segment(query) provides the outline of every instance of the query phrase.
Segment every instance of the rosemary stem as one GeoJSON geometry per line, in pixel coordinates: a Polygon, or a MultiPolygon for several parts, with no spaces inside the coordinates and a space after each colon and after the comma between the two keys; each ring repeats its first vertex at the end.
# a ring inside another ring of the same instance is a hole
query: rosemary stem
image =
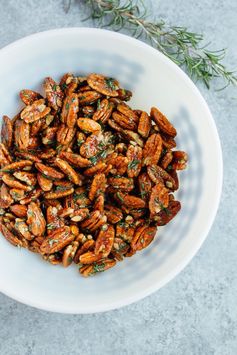
{"type": "Polygon", "coordinates": [[[225,50],[215,51],[210,51],[207,47],[202,45],[203,37],[201,34],[188,31],[187,28],[169,25],[162,20],[155,22],[149,21],[146,16],[147,10],[142,0],[83,0],[91,11],[89,17],[95,20],[100,27],[110,27],[116,31],[126,27],[137,37],[143,35],[149,40],[151,44],[172,60],[178,65],[185,68],[193,79],[203,81],[209,89],[210,83],[214,78],[218,77],[227,83],[225,87],[230,84],[237,85],[237,78],[234,73],[226,68],[222,62],[225,54],[225,50]]]}

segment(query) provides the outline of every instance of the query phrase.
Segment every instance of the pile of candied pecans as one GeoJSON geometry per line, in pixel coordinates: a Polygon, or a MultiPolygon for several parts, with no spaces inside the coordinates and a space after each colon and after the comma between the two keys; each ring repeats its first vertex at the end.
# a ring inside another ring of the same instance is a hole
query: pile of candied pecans
{"type": "Polygon", "coordinates": [[[29,90],[22,90],[19,95],[25,106],[18,115],[11,119],[4,115],[1,134],[0,155],[1,170],[0,229],[4,237],[13,245],[26,248],[39,254],[53,264],[63,264],[66,268],[73,262],[79,265],[80,273],[84,276],[89,276],[112,267],[125,256],[131,256],[151,243],[159,226],[167,224],[181,208],[180,202],[175,200],[173,193],[179,186],[177,171],[186,168],[187,154],[182,151],[174,151],[176,130],[163,114],[157,108],[152,108],[149,116],[145,111],[133,110],[125,103],[133,95],[130,91],[121,89],[117,80],[97,74],[91,74],[86,77],[77,77],[68,73],[63,76],[59,84],[49,77],[44,80],[45,99],[39,93],[29,90]]]}

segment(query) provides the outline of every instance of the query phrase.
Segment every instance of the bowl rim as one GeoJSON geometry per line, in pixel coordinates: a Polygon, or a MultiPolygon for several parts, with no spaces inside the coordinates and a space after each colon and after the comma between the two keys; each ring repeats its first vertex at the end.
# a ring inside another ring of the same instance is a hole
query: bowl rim
{"type": "Polygon", "coordinates": [[[196,243],[186,254],[182,261],[161,280],[155,281],[152,286],[140,290],[136,295],[128,296],[119,301],[112,301],[108,305],[104,304],[100,305],[89,305],[83,309],[77,307],[73,310],[56,305],[52,307],[40,301],[31,301],[25,296],[19,296],[8,290],[3,287],[0,290],[5,295],[19,302],[39,309],[53,312],[73,314],[86,314],[103,312],[108,311],[129,305],[142,299],[153,293],[168,283],[186,267],[199,250],[207,236],[213,224],[219,205],[221,196],[223,181],[223,161],[221,145],[216,125],[211,112],[205,100],[196,85],[184,71],[162,53],[158,50],[139,40],[124,34],[108,30],[89,27],[68,27],[66,28],[58,28],[34,33],[19,39],[7,45],[0,49],[0,56],[10,50],[18,46],[39,38],[48,37],[52,35],[69,34],[78,33],[76,34],[89,33],[96,35],[98,32],[116,39],[120,39],[128,43],[132,42],[142,50],[150,51],[151,55],[155,55],[173,69],[186,83],[198,98],[202,104],[209,121],[215,142],[218,169],[217,174],[216,189],[216,193],[213,197],[213,207],[206,221],[206,228],[196,243]]]}

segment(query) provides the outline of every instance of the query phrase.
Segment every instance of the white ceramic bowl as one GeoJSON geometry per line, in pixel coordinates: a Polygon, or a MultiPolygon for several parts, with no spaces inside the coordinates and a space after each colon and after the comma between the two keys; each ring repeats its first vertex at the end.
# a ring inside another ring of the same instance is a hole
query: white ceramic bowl
{"type": "Polygon", "coordinates": [[[182,204],[182,210],[170,224],[159,229],[158,236],[149,247],[131,258],[127,258],[112,269],[95,277],[84,279],[79,274],[75,265],[66,269],[44,262],[38,255],[12,247],[4,238],[0,238],[0,291],[20,302],[46,310],[67,313],[89,313],[109,310],[123,306],[139,300],[162,287],[183,269],[196,253],[206,237],[215,217],[221,192],[222,180],[222,157],[220,144],[215,124],[207,105],[197,88],[184,72],[158,51],[139,41],[120,34],[103,30],[84,28],[73,28],[56,30],[35,34],[15,42],[0,51],[0,117],[4,114],[11,116],[15,115],[21,105],[17,93],[23,88],[38,90],[44,77],[51,76],[57,79],[65,72],[73,72],[79,74],[95,72],[118,78],[122,85],[133,91],[132,107],[149,110],[151,106],[156,106],[167,115],[177,129],[178,133],[177,143],[179,148],[188,152],[189,158],[188,170],[180,173],[180,189],[176,195],[182,204]]]}

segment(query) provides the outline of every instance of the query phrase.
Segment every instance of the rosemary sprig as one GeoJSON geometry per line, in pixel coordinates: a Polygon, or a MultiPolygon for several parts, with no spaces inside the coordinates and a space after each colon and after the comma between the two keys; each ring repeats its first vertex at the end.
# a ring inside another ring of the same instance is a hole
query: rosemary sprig
{"type": "Polygon", "coordinates": [[[193,79],[203,81],[209,89],[212,78],[222,78],[225,82],[225,87],[231,84],[237,85],[237,78],[234,72],[227,69],[222,62],[225,55],[225,49],[215,51],[211,51],[207,46],[202,46],[203,36],[202,34],[191,32],[185,27],[181,27],[168,25],[162,20],[155,22],[147,20],[147,10],[142,0],[83,0],[90,10],[89,18],[96,20],[99,27],[111,27],[113,30],[118,31],[124,28],[128,29],[132,35],[138,38],[143,36],[149,40],[152,45],[160,50],[164,54],[181,67],[185,67],[193,79]]]}

